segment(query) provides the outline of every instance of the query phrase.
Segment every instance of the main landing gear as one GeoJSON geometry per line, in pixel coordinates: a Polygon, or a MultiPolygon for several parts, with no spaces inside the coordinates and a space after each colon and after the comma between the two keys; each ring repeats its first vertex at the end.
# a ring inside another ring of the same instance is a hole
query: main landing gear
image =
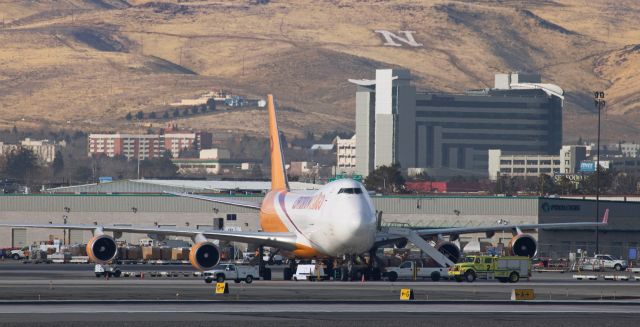
{"type": "Polygon", "coordinates": [[[263,280],[271,280],[271,269],[270,269],[266,267],[266,263],[264,260],[264,247],[260,245],[259,250],[259,273],[263,280]]]}

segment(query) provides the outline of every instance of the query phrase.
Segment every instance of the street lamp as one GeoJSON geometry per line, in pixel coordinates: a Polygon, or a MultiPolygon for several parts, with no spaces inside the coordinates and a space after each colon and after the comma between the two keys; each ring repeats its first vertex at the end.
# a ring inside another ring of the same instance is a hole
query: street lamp
{"type": "MultiPolygon", "coordinates": [[[[496,222],[497,224],[502,225],[509,225],[510,222],[508,220],[502,219],[498,219],[496,222]]],[[[504,238],[504,229],[502,229],[501,234],[500,244],[503,244],[505,243],[502,243],[504,238]]]]}
{"type": "MultiPolygon", "coordinates": [[[[605,93],[602,91],[594,91],[594,105],[598,112],[597,140],[596,161],[596,202],[595,219],[596,223],[599,221],[599,193],[600,159],[600,149],[601,127],[601,112],[605,107],[606,103],[605,98],[605,93]]],[[[596,239],[595,253],[598,254],[599,252],[599,228],[596,224],[596,239]]]]}

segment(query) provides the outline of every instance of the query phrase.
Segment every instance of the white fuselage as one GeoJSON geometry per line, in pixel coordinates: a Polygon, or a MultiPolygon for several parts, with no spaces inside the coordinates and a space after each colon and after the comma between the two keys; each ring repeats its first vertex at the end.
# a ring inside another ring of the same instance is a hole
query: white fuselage
{"type": "Polygon", "coordinates": [[[376,225],[376,212],[371,200],[364,187],[361,183],[348,179],[341,179],[327,184],[314,193],[306,194],[283,192],[276,197],[274,205],[287,229],[297,234],[297,243],[310,247],[322,254],[333,257],[365,253],[371,249],[375,241],[376,225]]]}

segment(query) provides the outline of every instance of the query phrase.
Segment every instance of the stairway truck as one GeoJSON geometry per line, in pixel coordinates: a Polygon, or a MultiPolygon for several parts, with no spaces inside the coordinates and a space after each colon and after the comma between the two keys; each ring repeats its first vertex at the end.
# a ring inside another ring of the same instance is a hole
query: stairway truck
{"type": "Polygon", "coordinates": [[[456,264],[449,269],[449,275],[458,282],[466,281],[467,282],[473,282],[477,279],[495,279],[504,283],[508,282],[513,283],[517,282],[522,278],[531,276],[531,258],[523,256],[505,256],[501,257],[493,256],[468,256],[461,262],[456,264]]]}
{"type": "Polygon", "coordinates": [[[387,267],[383,273],[383,278],[390,280],[388,281],[405,280],[430,279],[434,281],[438,281],[442,278],[448,278],[448,272],[447,268],[437,267],[424,267],[422,261],[406,261],[395,267],[387,267]]]}

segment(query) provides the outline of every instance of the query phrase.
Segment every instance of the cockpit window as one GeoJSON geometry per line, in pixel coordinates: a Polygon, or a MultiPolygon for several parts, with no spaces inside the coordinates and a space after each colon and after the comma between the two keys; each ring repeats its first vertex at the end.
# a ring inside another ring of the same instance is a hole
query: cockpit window
{"type": "Polygon", "coordinates": [[[338,191],[338,194],[362,194],[362,189],[360,188],[343,188],[338,191]]]}

